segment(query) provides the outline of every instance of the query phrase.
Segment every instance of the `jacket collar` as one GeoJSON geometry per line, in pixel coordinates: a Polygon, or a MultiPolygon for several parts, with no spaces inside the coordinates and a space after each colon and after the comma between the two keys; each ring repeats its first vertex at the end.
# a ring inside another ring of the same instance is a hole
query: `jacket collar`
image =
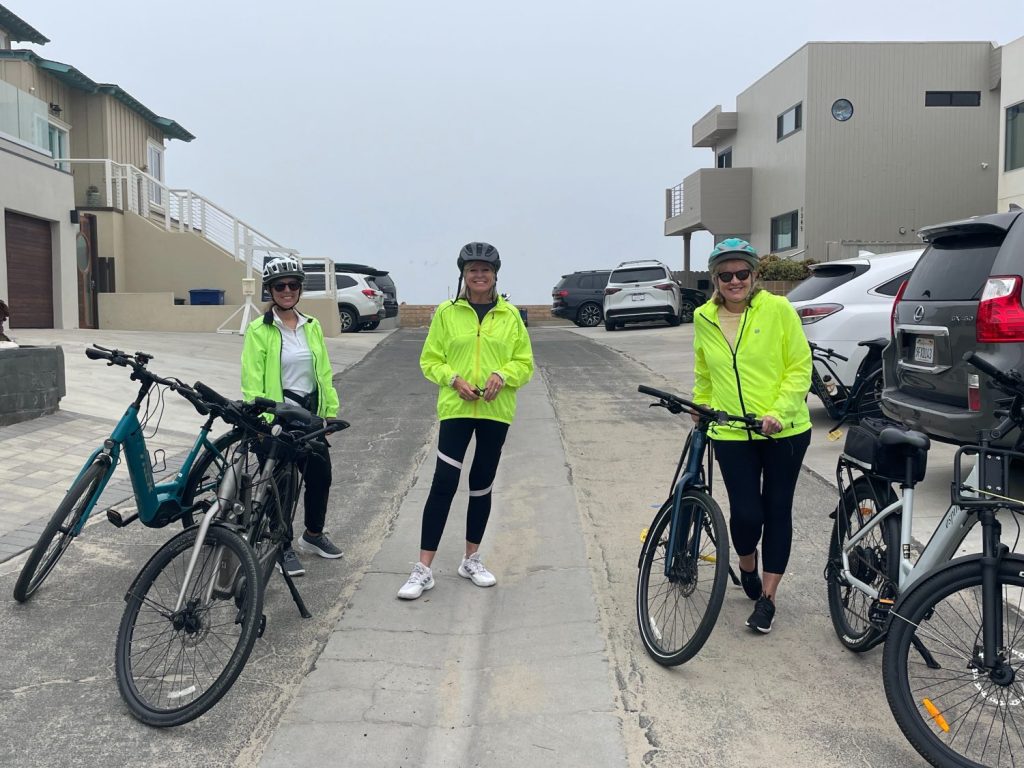
{"type": "MultiPolygon", "coordinates": [[[[709,300],[703,305],[697,308],[696,313],[700,315],[710,322],[717,324],[720,306],[709,300]]],[[[763,295],[767,292],[763,289],[756,294],[751,298],[749,306],[750,309],[756,309],[762,305],[765,299],[763,295]]]]}

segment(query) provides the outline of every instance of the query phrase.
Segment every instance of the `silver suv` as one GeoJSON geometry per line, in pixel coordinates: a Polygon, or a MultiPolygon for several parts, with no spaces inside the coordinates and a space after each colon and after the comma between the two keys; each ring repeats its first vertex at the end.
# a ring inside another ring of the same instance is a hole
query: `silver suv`
{"type": "Polygon", "coordinates": [[[978,430],[992,428],[997,422],[995,413],[1005,395],[988,385],[987,376],[962,360],[965,353],[975,350],[1001,370],[1015,369],[1024,372],[1024,309],[1021,296],[1024,285],[1024,214],[1019,209],[1010,212],[977,217],[923,228],[919,234],[928,246],[896,298],[893,314],[893,340],[883,354],[884,371],[883,410],[889,415],[942,441],[958,444],[976,443],[978,430]]]}
{"type": "Polygon", "coordinates": [[[671,326],[680,325],[681,290],[667,266],[655,260],[621,262],[611,273],[604,291],[603,308],[606,330],[611,331],[628,323],[664,319],[671,326]]]}

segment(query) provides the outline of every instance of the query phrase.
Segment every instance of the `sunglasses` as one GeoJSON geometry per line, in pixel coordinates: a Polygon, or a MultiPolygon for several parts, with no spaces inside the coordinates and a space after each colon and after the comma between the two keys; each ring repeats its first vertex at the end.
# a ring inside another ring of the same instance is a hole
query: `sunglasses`
{"type": "Polygon", "coordinates": [[[301,283],[294,281],[287,282],[279,282],[272,284],[271,289],[276,292],[281,292],[286,290],[291,291],[297,291],[301,288],[301,283]]]}
{"type": "Polygon", "coordinates": [[[717,274],[719,281],[723,283],[728,283],[732,282],[734,277],[741,282],[746,280],[750,277],[752,270],[748,269],[736,271],[735,272],[727,271],[722,271],[717,274]]]}

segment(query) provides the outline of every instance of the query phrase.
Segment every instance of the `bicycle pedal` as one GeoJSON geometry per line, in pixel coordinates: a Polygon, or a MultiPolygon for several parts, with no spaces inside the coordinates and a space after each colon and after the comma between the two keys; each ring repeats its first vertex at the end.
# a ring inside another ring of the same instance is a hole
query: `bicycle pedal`
{"type": "Polygon", "coordinates": [[[108,521],[116,527],[122,528],[135,521],[138,517],[138,510],[135,508],[130,508],[122,511],[112,508],[108,508],[106,514],[108,521]]]}
{"type": "Polygon", "coordinates": [[[838,441],[842,436],[844,432],[840,429],[834,429],[827,434],[827,440],[831,442],[838,441]]]}

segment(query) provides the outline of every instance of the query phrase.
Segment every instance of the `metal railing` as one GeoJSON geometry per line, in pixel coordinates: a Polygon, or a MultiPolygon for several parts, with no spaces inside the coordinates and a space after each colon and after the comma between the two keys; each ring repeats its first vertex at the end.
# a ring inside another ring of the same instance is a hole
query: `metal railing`
{"type": "Polygon", "coordinates": [[[683,182],[673,187],[666,190],[666,219],[679,215],[685,210],[684,199],[683,182]]]}
{"type": "Polygon", "coordinates": [[[83,159],[61,158],[56,161],[69,164],[73,174],[77,166],[98,167],[102,172],[102,186],[90,186],[87,203],[134,213],[152,221],[162,221],[166,231],[192,232],[247,266],[249,274],[259,274],[264,256],[286,254],[298,257],[298,251],[281,245],[212,201],[188,189],[171,189],[161,181],[132,165],[120,163],[107,159],[83,159]],[[94,202],[88,198],[99,193],[99,200],[94,202]],[[256,253],[263,255],[257,260],[256,253]]]}

